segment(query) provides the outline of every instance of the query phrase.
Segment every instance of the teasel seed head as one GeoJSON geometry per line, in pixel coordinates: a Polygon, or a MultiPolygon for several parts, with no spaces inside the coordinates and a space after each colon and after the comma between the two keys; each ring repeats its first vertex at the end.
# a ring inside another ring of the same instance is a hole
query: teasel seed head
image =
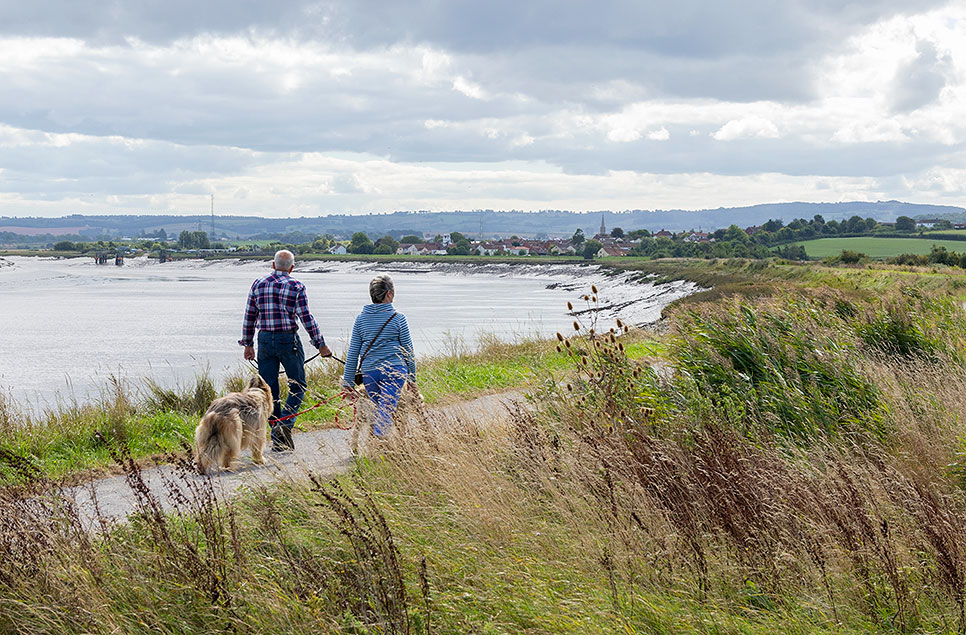
{"type": "Polygon", "coordinates": [[[598,292],[598,288],[594,285],[592,285],[591,289],[593,294],[597,294],[598,292]]]}
{"type": "Polygon", "coordinates": [[[562,341],[564,340],[564,336],[558,331],[556,334],[558,341],[562,341]]]}
{"type": "Polygon", "coordinates": [[[569,300],[567,303],[568,310],[572,311],[573,310],[573,306],[571,302],[569,300]]]}

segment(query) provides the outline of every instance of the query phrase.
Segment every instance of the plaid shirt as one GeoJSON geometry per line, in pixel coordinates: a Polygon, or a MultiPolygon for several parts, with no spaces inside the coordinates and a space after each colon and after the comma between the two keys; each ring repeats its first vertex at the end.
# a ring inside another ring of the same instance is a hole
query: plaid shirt
{"type": "Polygon", "coordinates": [[[296,316],[303,323],[315,347],[321,349],[325,344],[317,323],[309,311],[304,284],[285,273],[277,271],[255,281],[251,287],[243,320],[242,339],[238,343],[243,346],[252,346],[254,333],[256,326],[263,331],[279,332],[284,331],[297,331],[298,327],[296,316]]]}

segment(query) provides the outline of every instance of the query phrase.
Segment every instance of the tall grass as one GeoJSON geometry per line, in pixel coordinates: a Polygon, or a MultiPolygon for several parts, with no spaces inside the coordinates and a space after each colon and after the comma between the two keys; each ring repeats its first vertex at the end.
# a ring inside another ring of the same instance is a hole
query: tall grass
{"type": "MultiPolygon", "coordinates": [[[[206,372],[192,381],[169,388],[148,380],[135,386],[113,378],[98,400],[89,403],[69,402],[51,406],[38,413],[22,412],[8,396],[0,393],[0,474],[0,483],[24,483],[25,473],[9,468],[9,462],[36,466],[30,479],[77,477],[112,469],[111,452],[125,452],[147,463],[159,461],[191,440],[199,417],[216,396],[243,388],[252,369],[243,367],[226,377],[220,391],[206,372]]],[[[526,386],[564,368],[569,361],[554,354],[552,343],[531,339],[509,342],[484,337],[478,351],[455,350],[453,354],[421,360],[419,371],[420,390],[429,404],[441,404],[466,398],[526,386]]],[[[352,407],[337,398],[342,383],[342,366],[335,361],[319,359],[307,365],[306,408],[322,400],[328,403],[299,417],[297,427],[306,430],[352,420],[352,407]]],[[[648,351],[646,339],[636,343],[642,354],[648,351]]],[[[287,382],[281,381],[283,401],[287,395],[287,382]]]]}
{"type": "Polygon", "coordinates": [[[964,485],[966,370],[954,353],[962,338],[962,308],[939,297],[895,292],[863,298],[827,291],[685,308],[674,314],[671,372],[658,372],[627,356],[627,336],[584,323],[557,341],[566,374],[539,383],[528,407],[512,406],[467,420],[415,412],[397,437],[370,449],[348,475],[327,482],[314,475],[255,490],[231,503],[216,500],[206,480],[185,476],[170,486],[177,513],[161,514],[156,496],[141,485],[136,464],[118,457],[139,502],[139,517],[124,527],[84,528],[69,499],[27,497],[0,490],[0,607],[0,629],[25,631],[74,631],[471,632],[608,632],[677,633],[953,632],[966,630],[966,491],[964,485]],[[911,313],[930,346],[910,355],[878,344],[898,337],[887,327],[870,342],[865,317],[891,311],[911,313]]]}

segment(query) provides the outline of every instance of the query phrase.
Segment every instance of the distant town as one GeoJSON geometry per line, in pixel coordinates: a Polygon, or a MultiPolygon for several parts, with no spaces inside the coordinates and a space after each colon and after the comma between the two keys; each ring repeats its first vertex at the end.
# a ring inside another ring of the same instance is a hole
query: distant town
{"type": "Polygon", "coordinates": [[[378,237],[359,230],[348,236],[291,232],[272,238],[234,240],[225,238],[214,240],[203,230],[183,230],[176,236],[169,236],[164,228],[130,237],[103,238],[98,240],[60,240],[32,246],[6,242],[5,249],[32,249],[34,253],[92,256],[99,264],[123,264],[124,258],[139,255],[155,256],[162,262],[180,258],[247,257],[269,255],[283,247],[301,255],[370,255],[412,257],[463,256],[517,258],[542,257],[595,259],[630,257],[657,258],[760,258],[778,257],[794,260],[807,260],[806,242],[826,238],[870,237],[887,238],[928,238],[966,242],[966,223],[956,223],[944,218],[918,218],[900,216],[894,221],[880,221],[855,215],[843,220],[827,220],[818,213],[810,219],[798,218],[786,224],[780,219],[770,219],[760,225],[741,227],[734,225],[709,231],[691,229],[681,231],[609,228],[602,213],[598,232],[587,236],[583,229],[576,229],[569,238],[524,238],[516,235],[478,239],[456,231],[433,233],[386,234],[378,237]]]}

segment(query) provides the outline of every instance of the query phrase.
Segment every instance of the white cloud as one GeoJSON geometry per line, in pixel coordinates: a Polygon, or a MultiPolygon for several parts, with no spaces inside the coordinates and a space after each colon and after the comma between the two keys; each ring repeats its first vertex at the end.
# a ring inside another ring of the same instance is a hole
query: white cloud
{"type": "Polygon", "coordinates": [[[752,116],[739,119],[730,120],[719,129],[711,135],[717,141],[731,141],[742,138],[779,138],[779,130],[773,122],[765,118],[752,116]]]}
{"type": "Polygon", "coordinates": [[[907,142],[909,139],[898,122],[892,119],[873,122],[862,122],[851,124],[836,131],[832,136],[833,141],[852,144],[857,143],[907,142]]]}
{"type": "Polygon", "coordinates": [[[481,86],[461,76],[457,76],[453,81],[453,86],[454,90],[474,99],[483,100],[481,99],[486,99],[486,94],[481,86]]]}
{"type": "Polygon", "coordinates": [[[670,137],[670,133],[665,127],[661,127],[660,129],[652,131],[647,134],[647,139],[652,140],[667,141],[670,137]]]}
{"type": "Polygon", "coordinates": [[[635,129],[623,128],[616,128],[607,132],[607,138],[612,141],[624,143],[636,141],[641,139],[641,132],[635,129]]]}
{"type": "Polygon", "coordinates": [[[534,144],[535,138],[528,134],[524,133],[515,137],[511,142],[511,147],[523,147],[528,146],[534,144]]]}

